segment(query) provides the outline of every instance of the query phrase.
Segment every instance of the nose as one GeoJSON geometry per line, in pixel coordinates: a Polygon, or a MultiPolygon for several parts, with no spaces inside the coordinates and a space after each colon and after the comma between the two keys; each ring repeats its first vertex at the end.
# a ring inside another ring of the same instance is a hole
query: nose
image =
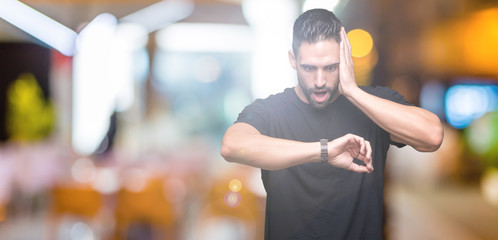
{"type": "Polygon", "coordinates": [[[315,74],[315,79],[314,83],[316,88],[321,88],[325,86],[326,84],[326,79],[325,75],[322,70],[317,70],[315,74]]]}

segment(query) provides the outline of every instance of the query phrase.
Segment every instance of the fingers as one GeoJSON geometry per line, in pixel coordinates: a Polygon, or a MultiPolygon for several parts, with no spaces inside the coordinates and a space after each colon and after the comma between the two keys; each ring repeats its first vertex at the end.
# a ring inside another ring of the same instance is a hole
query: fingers
{"type": "Polygon", "coordinates": [[[347,49],[348,50],[352,49],[351,48],[350,42],[344,27],[342,27],[341,30],[341,40],[344,40],[345,45],[347,49]]]}
{"type": "Polygon", "coordinates": [[[348,37],[344,27],[342,27],[340,32],[341,38],[340,49],[342,53],[343,54],[340,54],[344,61],[352,65],[351,50],[351,45],[348,37]]]}
{"type": "Polygon", "coordinates": [[[364,155],[366,152],[367,146],[367,142],[362,138],[361,137],[361,142],[359,155],[362,154],[364,155]]]}
{"type": "Polygon", "coordinates": [[[341,40],[339,44],[340,52],[340,61],[341,63],[345,63],[346,57],[344,56],[346,52],[346,41],[347,35],[346,37],[344,33],[345,31],[343,26],[340,33],[341,39],[341,40]]]}
{"type": "Polygon", "coordinates": [[[339,46],[340,51],[339,55],[340,59],[339,58],[340,63],[339,68],[339,75],[340,81],[339,79],[340,86],[339,84],[339,89],[341,93],[347,96],[352,88],[353,89],[358,86],[355,81],[354,72],[353,61],[351,53],[351,48],[350,43],[345,30],[343,26],[340,33],[341,39],[339,46]]]}
{"type": "Polygon", "coordinates": [[[367,145],[366,160],[367,161],[363,161],[366,163],[367,168],[371,171],[373,171],[374,170],[372,160],[372,150],[371,145],[369,141],[366,141],[367,145]]]}
{"type": "Polygon", "coordinates": [[[344,27],[341,27],[340,35],[341,37],[341,43],[344,44],[345,50],[350,50],[351,48],[350,42],[344,27]]]}
{"type": "MultiPolygon", "coordinates": [[[[361,137],[357,136],[355,136],[355,141],[360,145],[358,154],[357,154],[356,158],[361,161],[365,162],[365,166],[360,166],[358,165],[363,171],[363,167],[364,167],[370,172],[374,170],[373,167],[372,158],[371,153],[372,155],[372,150],[370,142],[361,137]]],[[[355,169],[359,169],[356,166],[355,169]]],[[[356,165],[358,164],[352,163],[356,165]]]]}
{"type": "Polygon", "coordinates": [[[373,171],[373,169],[371,170],[366,166],[355,164],[357,163],[352,163],[348,170],[349,170],[360,173],[369,173],[373,171]]]}
{"type": "Polygon", "coordinates": [[[348,134],[340,138],[334,140],[330,142],[331,151],[329,151],[329,164],[338,167],[347,169],[352,171],[359,172],[364,172],[369,173],[374,170],[371,156],[372,150],[370,142],[359,136],[352,134],[348,134]],[[357,159],[363,162],[364,164],[360,165],[354,162],[354,159],[357,159]]]}

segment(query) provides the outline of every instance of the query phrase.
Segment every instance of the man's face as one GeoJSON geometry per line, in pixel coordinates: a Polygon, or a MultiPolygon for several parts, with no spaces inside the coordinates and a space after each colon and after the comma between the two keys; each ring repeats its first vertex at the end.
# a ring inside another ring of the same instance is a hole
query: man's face
{"type": "Polygon", "coordinates": [[[310,104],[314,109],[323,109],[336,99],[338,93],[340,52],[339,45],[333,38],[315,43],[311,43],[303,42],[299,48],[299,52],[297,56],[290,50],[289,55],[291,66],[296,70],[299,84],[296,87],[296,92],[300,99],[305,102],[310,104]]]}

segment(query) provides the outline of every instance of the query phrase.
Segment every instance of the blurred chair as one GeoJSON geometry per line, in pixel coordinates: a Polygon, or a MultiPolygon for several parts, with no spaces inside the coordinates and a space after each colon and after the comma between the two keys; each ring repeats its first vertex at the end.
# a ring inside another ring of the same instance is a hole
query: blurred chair
{"type": "Polygon", "coordinates": [[[226,239],[244,239],[248,240],[257,239],[262,239],[263,233],[262,203],[260,198],[248,189],[244,184],[248,182],[247,177],[242,174],[231,175],[215,180],[207,195],[203,210],[200,215],[198,230],[198,239],[215,239],[219,240],[226,239]],[[239,179],[242,183],[242,187],[236,191],[232,191],[229,186],[230,181],[234,179],[239,179]]]}
{"type": "Polygon", "coordinates": [[[164,179],[158,178],[153,178],[148,180],[144,188],[137,191],[131,191],[123,187],[117,194],[115,214],[116,223],[115,234],[115,239],[138,239],[142,240],[149,239],[175,239],[174,216],[171,205],[166,199],[164,191],[164,179]]]}
{"type": "Polygon", "coordinates": [[[51,190],[52,204],[50,212],[50,227],[48,239],[62,239],[66,236],[61,236],[61,232],[64,231],[63,226],[65,221],[81,220],[90,226],[92,233],[91,233],[94,238],[99,239],[99,231],[92,229],[99,217],[99,214],[102,208],[103,202],[101,194],[97,191],[93,189],[89,185],[71,184],[66,185],[57,185],[51,190]]]}
{"type": "Polygon", "coordinates": [[[5,203],[0,202],[0,223],[2,223],[6,218],[7,213],[6,208],[4,204],[5,203]]]}

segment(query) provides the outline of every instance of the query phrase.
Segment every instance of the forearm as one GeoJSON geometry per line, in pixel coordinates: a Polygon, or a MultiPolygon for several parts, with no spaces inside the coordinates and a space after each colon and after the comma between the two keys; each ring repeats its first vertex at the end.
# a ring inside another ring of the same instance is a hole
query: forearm
{"type": "Polygon", "coordinates": [[[442,141],[443,133],[441,122],[436,115],[424,109],[418,107],[402,105],[370,94],[358,88],[344,95],[357,107],[367,115],[371,119],[382,128],[391,134],[391,139],[403,143],[407,144],[419,151],[434,151],[438,149],[442,141]]]}
{"type": "Polygon", "coordinates": [[[255,133],[253,134],[233,132],[229,128],[222,141],[222,145],[221,154],[227,161],[239,163],[268,170],[276,170],[290,167],[309,162],[320,162],[320,146],[319,142],[301,142],[269,137],[255,133]]]}

